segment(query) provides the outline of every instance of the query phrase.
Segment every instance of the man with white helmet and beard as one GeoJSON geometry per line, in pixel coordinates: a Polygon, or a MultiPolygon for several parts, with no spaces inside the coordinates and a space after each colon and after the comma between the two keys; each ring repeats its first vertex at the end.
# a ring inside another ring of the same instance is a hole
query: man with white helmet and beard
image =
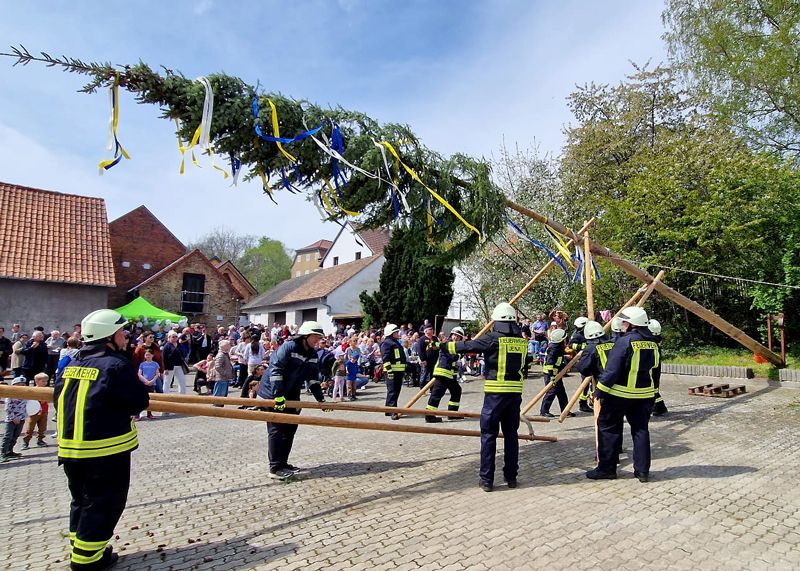
{"type": "Polygon", "coordinates": [[[651,459],[649,431],[648,423],[653,406],[656,389],[660,380],[661,365],[659,348],[647,328],[649,319],[644,309],[638,307],[628,307],[620,315],[624,335],[619,338],[607,356],[606,366],[598,381],[595,398],[599,398],[602,406],[597,420],[598,438],[598,466],[585,474],[589,479],[615,479],[621,445],[624,419],[630,424],[633,443],[633,455],[634,475],[642,482],[648,482],[651,459]]]}
{"type": "MultiPolygon", "coordinates": [[[[447,405],[449,411],[459,411],[462,390],[457,379],[458,373],[457,366],[460,355],[448,353],[440,350],[438,360],[433,370],[434,382],[426,409],[433,411],[438,410],[440,402],[446,391],[450,391],[450,400],[447,405]]],[[[462,341],[465,336],[464,331],[459,325],[451,330],[451,341],[462,341]]],[[[426,415],[425,420],[429,423],[435,423],[442,422],[442,418],[434,415],[426,415]]]]}
{"type": "Polygon", "coordinates": [[[483,353],[485,362],[484,402],[480,419],[481,439],[480,488],[488,493],[493,490],[495,466],[496,440],[501,427],[504,435],[504,478],[510,488],[517,488],[518,460],[519,447],[517,433],[520,420],[520,409],[524,378],[523,373],[527,351],[527,341],[522,337],[520,328],[516,321],[516,310],[508,303],[499,303],[491,314],[494,325],[493,330],[478,339],[461,342],[453,341],[441,345],[440,350],[453,355],[460,353],[483,353]]]}
{"type": "MultiPolygon", "coordinates": [[[[389,322],[384,329],[384,339],[380,346],[383,369],[387,376],[386,382],[387,388],[387,394],[385,404],[388,407],[397,407],[400,392],[407,365],[407,361],[405,351],[400,342],[400,328],[395,324],[389,322]]],[[[396,414],[386,413],[393,420],[398,420],[400,415],[396,414]]]]}
{"type": "MultiPolygon", "coordinates": [[[[286,400],[298,401],[306,381],[313,395],[318,402],[324,402],[324,396],[319,381],[319,371],[316,347],[324,333],[320,324],[315,321],[307,321],[301,325],[296,335],[288,339],[271,355],[269,367],[260,380],[257,396],[263,399],[274,399],[275,403],[269,410],[276,412],[290,414],[300,414],[300,409],[286,408],[286,400]]],[[[298,469],[287,462],[298,425],[273,422],[268,422],[269,478],[287,480],[292,478],[298,469]]]]}

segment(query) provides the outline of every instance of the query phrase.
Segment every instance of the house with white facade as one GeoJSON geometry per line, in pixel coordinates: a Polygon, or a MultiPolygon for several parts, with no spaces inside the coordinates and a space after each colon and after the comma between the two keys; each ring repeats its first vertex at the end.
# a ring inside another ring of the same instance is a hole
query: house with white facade
{"type": "Polygon", "coordinates": [[[305,321],[314,320],[319,322],[327,334],[335,332],[335,322],[360,323],[362,316],[359,295],[363,290],[372,293],[379,287],[380,272],[385,261],[383,251],[390,238],[389,232],[382,230],[357,230],[348,223],[342,227],[320,262],[321,269],[291,277],[252,299],[241,308],[250,322],[267,325],[280,324],[300,324],[305,321]]]}

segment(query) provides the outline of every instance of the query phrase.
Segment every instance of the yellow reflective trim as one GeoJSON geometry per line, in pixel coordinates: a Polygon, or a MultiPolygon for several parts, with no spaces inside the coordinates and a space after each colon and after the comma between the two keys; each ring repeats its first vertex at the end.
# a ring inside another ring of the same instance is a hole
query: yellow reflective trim
{"type": "MultiPolygon", "coordinates": [[[[74,439],[74,440],[59,438],[58,443],[60,447],[75,449],[86,450],[95,449],[118,445],[124,443],[137,436],[137,432],[132,422],[131,430],[128,433],[104,439],[94,440],[82,440],[74,439]]],[[[277,403],[279,399],[275,399],[277,403]]]]}
{"type": "Polygon", "coordinates": [[[83,449],[79,450],[59,448],[58,454],[59,458],[78,459],[97,458],[117,454],[131,450],[138,446],[138,439],[134,438],[129,442],[112,447],[97,449],[83,449]]]}
{"type": "Polygon", "coordinates": [[[426,410],[437,411],[438,409],[438,407],[431,405],[426,405],[426,410]]]}
{"type": "Polygon", "coordinates": [[[442,368],[437,365],[434,369],[433,376],[437,376],[444,377],[450,379],[454,379],[454,372],[451,370],[442,368]]]}
{"type": "Polygon", "coordinates": [[[460,406],[460,402],[450,401],[448,402],[448,406],[453,406],[458,407],[460,406]]]}
{"type": "Polygon", "coordinates": [[[85,551],[95,551],[99,549],[104,549],[108,543],[110,539],[99,541],[90,542],[81,540],[75,536],[74,547],[81,549],[85,551]]]}
{"type": "Polygon", "coordinates": [[[456,352],[456,343],[455,341],[451,341],[446,344],[448,353],[455,354],[456,352]]]}
{"type": "Polygon", "coordinates": [[[64,433],[64,420],[66,416],[65,409],[65,399],[70,383],[70,378],[64,378],[64,385],[58,399],[57,422],[57,435],[60,440],[64,433]]]}
{"type": "Polygon", "coordinates": [[[406,370],[406,365],[401,363],[394,363],[396,364],[392,365],[391,371],[394,372],[402,372],[406,370]]]}
{"type": "Polygon", "coordinates": [[[71,563],[82,564],[87,565],[98,561],[103,558],[104,550],[103,548],[92,555],[88,556],[81,555],[73,551],[71,554],[71,563]]]}
{"type": "Polygon", "coordinates": [[[88,380],[93,381],[98,379],[100,373],[99,369],[93,367],[67,366],[64,370],[62,377],[66,379],[88,380]]]}
{"type": "Polygon", "coordinates": [[[90,381],[86,379],[81,379],[77,390],[77,394],[74,417],[74,441],[83,441],[84,431],[84,421],[87,393],[90,386],[90,381]]]}

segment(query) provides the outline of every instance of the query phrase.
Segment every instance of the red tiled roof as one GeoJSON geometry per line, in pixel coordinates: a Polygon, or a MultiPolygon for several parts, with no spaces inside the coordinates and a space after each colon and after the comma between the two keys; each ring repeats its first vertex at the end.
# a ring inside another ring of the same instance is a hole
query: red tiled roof
{"type": "Polygon", "coordinates": [[[0,274],[0,278],[43,281],[115,287],[114,269],[104,199],[55,192],[0,182],[0,274]]]}
{"type": "Polygon", "coordinates": [[[313,250],[318,250],[327,251],[331,246],[333,242],[325,239],[321,239],[308,246],[298,249],[297,252],[303,252],[313,250]]]}
{"type": "Polygon", "coordinates": [[[323,269],[283,281],[264,293],[254,298],[242,307],[243,310],[251,308],[290,303],[325,297],[331,293],[362,270],[380,258],[380,256],[371,256],[358,260],[323,269]]]}
{"type": "Polygon", "coordinates": [[[386,246],[389,242],[391,237],[391,233],[385,229],[379,228],[374,229],[361,229],[357,230],[358,236],[363,240],[373,253],[373,255],[381,255],[386,246]]]}

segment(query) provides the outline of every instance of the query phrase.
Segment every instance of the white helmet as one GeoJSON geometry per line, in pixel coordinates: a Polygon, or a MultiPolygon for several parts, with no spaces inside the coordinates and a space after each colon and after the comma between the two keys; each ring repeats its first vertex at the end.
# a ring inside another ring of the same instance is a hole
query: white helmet
{"type": "Polygon", "coordinates": [[[491,316],[492,320],[498,322],[516,322],[516,312],[512,305],[506,302],[501,302],[494,309],[491,316]]]}
{"type": "Polygon", "coordinates": [[[660,322],[655,319],[650,319],[648,325],[650,332],[654,335],[660,335],[662,330],[660,322]]]}
{"type": "Polygon", "coordinates": [[[102,340],[113,335],[126,324],[127,319],[116,311],[109,309],[100,309],[92,312],[85,317],[81,323],[81,333],[85,342],[91,344],[102,340]]]}
{"type": "Polygon", "coordinates": [[[462,337],[462,338],[465,337],[465,333],[462,327],[458,326],[455,326],[451,331],[451,335],[458,335],[462,337]]]}
{"type": "Polygon", "coordinates": [[[584,330],[584,335],[587,340],[595,339],[599,338],[603,336],[605,332],[603,326],[599,323],[595,321],[589,320],[586,324],[584,330]]]}
{"type": "Polygon", "coordinates": [[[314,334],[324,336],[324,332],[322,326],[318,322],[314,321],[307,321],[303,322],[299,329],[297,334],[301,336],[306,336],[314,334]]]}
{"type": "Polygon", "coordinates": [[[562,329],[555,329],[550,332],[550,342],[558,344],[565,340],[566,336],[566,332],[562,329]]]}
{"type": "Polygon", "coordinates": [[[580,316],[574,320],[574,326],[577,328],[581,328],[585,327],[588,321],[589,321],[587,317],[583,316],[580,316]]]}
{"type": "Polygon", "coordinates": [[[384,336],[391,336],[394,332],[398,332],[399,328],[397,324],[390,323],[385,326],[384,331],[384,336]]]}
{"type": "Polygon", "coordinates": [[[620,313],[619,317],[623,322],[627,322],[634,326],[639,326],[646,327],[648,324],[648,317],[646,311],[640,307],[636,306],[632,306],[625,309],[620,313]]]}
{"type": "Polygon", "coordinates": [[[612,319],[611,325],[611,329],[613,332],[620,333],[622,332],[622,322],[621,318],[617,316],[612,319]]]}

